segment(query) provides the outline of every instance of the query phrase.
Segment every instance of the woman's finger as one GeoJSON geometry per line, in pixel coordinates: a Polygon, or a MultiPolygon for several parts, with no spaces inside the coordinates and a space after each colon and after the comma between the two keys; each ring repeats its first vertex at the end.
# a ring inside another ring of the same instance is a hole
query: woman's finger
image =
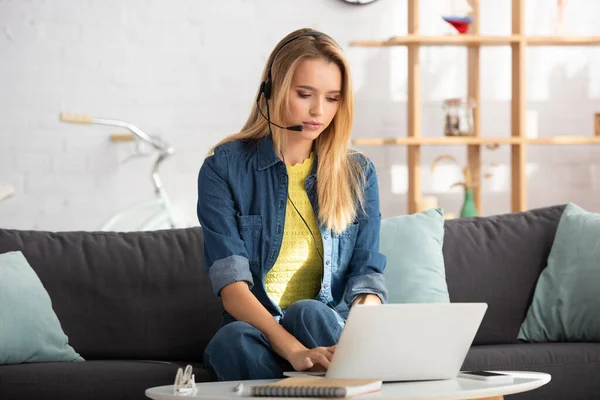
{"type": "Polygon", "coordinates": [[[315,348],[314,350],[325,356],[327,359],[331,361],[333,354],[332,352],[328,351],[328,349],[324,347],[317,347],[319,348],[315,348]]]}
{"type": "Polygon", "coordinates": [[[306,357],[305,360],[305,366],[306,364],[307,368],[309,368],[313,366],[313,363],[310,357],[306,357]]]}
{"type": "Polygon", "coordinates": [[[327,369],[329,368],[330,362],[328,358],[324,355],[321,353],[315,352],[314,356],[312,357],[312,361],[316,363],[320,364],[327,369]]]}

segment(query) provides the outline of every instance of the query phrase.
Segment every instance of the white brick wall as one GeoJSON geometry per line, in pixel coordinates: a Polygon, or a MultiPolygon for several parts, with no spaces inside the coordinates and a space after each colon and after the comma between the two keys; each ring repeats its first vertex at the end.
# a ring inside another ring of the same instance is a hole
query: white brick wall
{"type": "MultiPolygon", "coordinates": [[[[357,103],[354,137],[406,135],[406,51],[401,48],[349,48],[350,40],[384,38],[406,32],[406,0],[383,0],[366,7],[350,7],[337,0],[276,1],[112,0],[0,0],[0,181],[15,185],[16,195],[0,204],[0,227],[54,230],[96,229],[113,213],[132,203],[153,197],[148,174],[152,159],[141,158],[122,165],[132,145],[110,143],[107,135],[120,131],[103,127],[60,124],[58,114],[65,111],[131,121],[150,133],[162,135],[178,152],[164,165],[163,179],[182,220],[188,225],[195,225],[196,175],[205,153],[217,140],[239,129],[249,112],[266,58],[277,41],[290,31],[307,25],[327,32],[342,44],[353,68],[357,103]]],[[[539,136],[564,135],[592,135],[593,112],[600,112],[600,48],[544,48],[528,50],[527,72],[528,108],[537,111],[539,136]]],[[[547,147],[539,146],[529,148],[530,177],[528,195],[530,208],[571,201],[600,212],[600,146],[547,147]]],[[[423,135],[436,137],[442,133],[442,99],[465,94],[465,49],[440,47],[422,49],[423,135]]],[[[510,135],[510,53],[507,48],[485,48],[482,52],[482,123],[484,136],[510,135]]],[[[362,149],[376,161],[380,180],[382,213],[386,216],[406,213],[406,177],[400,172],[405,170],[406,158],[404,147],[367,148],[362,149]]],[[[509,212],[509,149],[503,147],[495,151],[483,150],[484,162],[499,162],[494,179],[484,182],[484,214],[509,212]]],[[[445,151],[464,159],[465,148],[430,147],[423,149],[424,193],[438,196],[447,212],[457,212],[461,203],[461,191],[448,191],[444,181],[428,173],[430,162],[445,151]]],[[[600,3],[593,0],[567,1],[565,34],[600,35],[600,3]]],[[[510,33],[510,0],[482,0],[482,32],[490,34],[510,33]]],[[[526,26],[530,34],[551,34],[556,11],[547,0],[528,0],[526,26]]],[[[421,30],[429,35],[449,32],[440,17],[451,2],[444,0],[421,0],[421,30]]]]}

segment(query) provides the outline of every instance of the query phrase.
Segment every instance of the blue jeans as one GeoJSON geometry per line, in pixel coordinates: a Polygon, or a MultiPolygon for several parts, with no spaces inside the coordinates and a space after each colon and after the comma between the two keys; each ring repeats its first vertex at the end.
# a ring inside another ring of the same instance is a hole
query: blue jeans
{"type": "MultiPolygon", "coordinates": [[[[275,353],[265,335],[250,324],[240,321],[234,321],[222,327],[211,340],[207,346],[204,355],[204,366],[213,370],[220,381],[237,380],[281,378],[284,371],[292,371],[293,368],[289,362],[275,353]]],[[[337,312],[325,304],[317,300],[303,300],[295,303],[285,310],[284,314],[279,323],[308,349],[331,346],[337,344],[344,325],[344,320],[337,312]]]]}

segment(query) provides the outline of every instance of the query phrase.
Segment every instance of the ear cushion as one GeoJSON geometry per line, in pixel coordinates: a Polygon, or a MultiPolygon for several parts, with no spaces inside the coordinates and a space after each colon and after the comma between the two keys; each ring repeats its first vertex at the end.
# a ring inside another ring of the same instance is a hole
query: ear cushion
{"type": "Polygon", "coordinates": [[[263,92],[266,100],[269,100],[271,96],[271,92],[272,86],[271,81],[269,78],[267,81],[263,82],[264,85],[263,92]]]}

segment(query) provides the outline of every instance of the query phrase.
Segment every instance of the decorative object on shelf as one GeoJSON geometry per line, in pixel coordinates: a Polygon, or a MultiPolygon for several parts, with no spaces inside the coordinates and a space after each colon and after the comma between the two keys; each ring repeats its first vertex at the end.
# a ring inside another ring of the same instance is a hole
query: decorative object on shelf
{"type": "Polygon", "coordinates": [[[452,10],[451,15],[441,17],[450,25],[460,34],[464,34],[468,32],[469,26],[473,21],[473,18],[468,15],[473,12],[473,10],[469,3],[465,0],[452,0],[452,10]]]}
{"type": "Polygon", "coordinates": [[[456,17],[446,16],[442,18],[451,25],[461,34],[465,34],[468,30],[469,25],[473,22],[473,18],[469,17],[456,17]]]}
{"type": "Polygon", "coordinates": [[[600,136],[600,113],[595,113],[595,136],[600,136]]]}
{"type": "Polygon", "coordinates": [[[365,5],[370,4],[376,1],[377,0],[341,0],[345,3],[347,3],[353,5],[365,5]]]}
{"type": "MultiPolygon", "coordinates": [[[[474,217],[478,216],[478,211],[475,204],[473,197],[473,190],[465,185],[465,197],[461,209],[460,214],[461,218],[474,217]]],[[[465,169],[468,171],[468,168],[465,169]]]]}
{"type": "MultiPolygon", "coordinates": [[[[464,181],[453,183],[450,188],[461,186],[464,188],[464,201],[460,213],[460,217],[473,217],[478,216],[478,211],[474,201],[474,188],[480,184],[478,182],[474,182],[471,169],[467,166],[462,169],[464,181]]],[[[444,154],[435,158],[432,164],[431,170],[433,174],[437,165],[441,162],[445,160],[451,161],[460,168],[460,166],[456,158],[448,154],[444,154]]],[[[489,172],[483,175],[484,179],[489,179],[494,175],[489,172]]],[[[494,163],[489,165],[493,167],[497,165],[494,163]]]]}
{"type": "Polygon", "coordinates": [[[475,99],[467,98],[451,98],[445,100],[443,103],[443,108],[445,112],[445,121],[444,134],[447,136],[474,136],[474,124],[473,109],[476,105],[475,99]]]}

